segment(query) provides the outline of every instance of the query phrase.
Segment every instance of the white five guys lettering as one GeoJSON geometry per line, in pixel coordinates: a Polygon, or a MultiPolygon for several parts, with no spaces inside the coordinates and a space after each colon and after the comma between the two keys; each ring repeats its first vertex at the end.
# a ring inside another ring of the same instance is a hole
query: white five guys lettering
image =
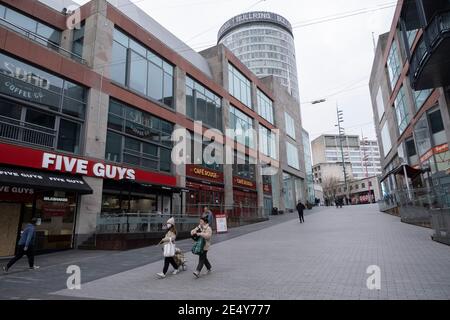
{"type": "MultiPolygon", "coordinates": [[[[88,160],[73,158],[66,156],[44,153],[42,163],[42,168],[58,171],[75,173],[83,175],[89,175],[89,166],[90,162],[88,160]]],[[[121,180],[124,179],[135,180],[135,171],[131,169],[100,163],[95,163],[92,167],[92,174],[96,177],[121,180]]]]}

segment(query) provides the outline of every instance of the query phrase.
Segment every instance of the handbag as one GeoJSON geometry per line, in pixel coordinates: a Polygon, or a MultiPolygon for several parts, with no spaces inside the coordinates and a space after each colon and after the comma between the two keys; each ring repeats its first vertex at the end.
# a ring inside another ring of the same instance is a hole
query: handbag
{"type": "Polygon", "coordinates": [[[199,237],[192,248],[191,252],[196,255],[200,255],[205,251],[203,250],[206,243],[205,239],[203,237],[199,237]]]}
{"type": "Polygon", "coordinates": [[[170,242],[164,245],[164,257],[174,257],[175,255],[175,245],[170,238],[170,242]]]}

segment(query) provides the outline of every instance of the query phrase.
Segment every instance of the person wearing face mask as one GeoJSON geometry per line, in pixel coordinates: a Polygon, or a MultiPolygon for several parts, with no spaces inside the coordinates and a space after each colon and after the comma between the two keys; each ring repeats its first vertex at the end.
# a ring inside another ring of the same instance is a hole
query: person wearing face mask
{"type": "Polygon", "coordinates": [[[8,272],[11,267],[19,260],[25,255],[27,255],[30,270],[34,270],[40,267],[34,265],[34,249],[36,234],[36,230],[35,226],[40,224],[40,220],[34,217],[29,224],[25,228],[22,233],[21,237],[18,244],[18,248],[16,256],[6,265],[8,266],[3,267],[3,272],[8,272]]]}
{"type": "MultiPolygon", "coordinates": [[[[175,226],[175,220],[173,217],[168,220],[166,224],[166,229],[167,227],[168,231],[165,236],[160,242],[159,244],[163,244],[162,245],[166,244],[170,242],[174,243],[176,238],[177,232],[175,226]]],[[[157,276],[162,279],[165,278],[170,264],[171,265],[172,265],[174,269],[173,274],[175,275],[179,273],[179,267],[174,258],[175,257],[165,257],[164,262],[163,272],[161,273],[157,273],[157,276]]]]}

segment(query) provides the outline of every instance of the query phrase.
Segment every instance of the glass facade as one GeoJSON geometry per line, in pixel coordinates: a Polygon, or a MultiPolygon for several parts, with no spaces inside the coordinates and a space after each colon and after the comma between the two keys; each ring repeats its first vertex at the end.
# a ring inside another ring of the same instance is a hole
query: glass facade
{"type": "Polygon", "coordinates": [[[299,101],[299,92],[297,66],[295,55],[295,45],[293,36],[287,31],[275,24],[264,22],[256,22],[254,23],[244,24],[231,31],[219,41],[226,46],[254,73],[259,77],[263,77],[272,75],[280,80],[283,86],[299,101]]]}
{"type": "Polygon", "coordinates": [[[417,91],[413,91],[414,96],[415,104],[416,111],[420,111],[419,110],[424,104],[433,91],[432,89],[428,89],[428,90],[417,91]]]}
{"type": "Polygon", "coordinates": [[[110,67],[110,72],[112,80],[133,90],[165,105],[174,109],[174,67],[151,51],[147,49],[119,30],[114,29],[112,60],[110,67]]]}
{"type": "Polygon", "coordinates": [[[232,64],[228,63],[228,67],[229,73],[228,72],[229,82],[229,90],[230,94],[240,101],[249,108],[253,108],[252,105],[251,82],[240,72],[235,68],[232,64]]]}
{"type": "Polygon", "coordinates": [[[0,138],[12,140],[32,145],[73,153],[80,153],[81,149],[80,141],[86,110],[87,90],[83,87],[53,75],[0,53],[0,93],[18,100],[19,102],[4,98],[0,99],[0,138]]]}
{"type": "Polygon", "coordinates": [[[235,140],[243,145],[251,148],[255,148],[254,138],[253,123],[253,119],[245,114],[237,108],[230,106],[230,128],[234,130],[235,140]]]}
{"type": "Polygon", "coordinates": [[[12,29],[17,32],[29,37],[37,42],[49,47],[49,48],[57,50],[61,40],[61,31],[47,25],[38,21],[33,18],[23,14],[15,10],[0,4],[0,24],[2,24],[12,29]],[[34,36],[26,33],[27,31],[39,36],[39,37],[34,36]],[[1,20],[2,19],[6,20],[8,23],[1,20]]]}
{"type": "Polygon", "coordinates": [[[398,127],[399,129],[400,135],[402,134],[408,125],[411,120],[409,107],[406,98],[405,91],[404,87],[402,87],[399,92],[396,98],[395,103],[395,107],[398,127]]]}
{"type": "Polygon", "coordinates": [[[385,107],[383,97],[382,89],[380,86],[377,96],[376,101],[378,116],[379,122],[382,119],[385,112],[385,107]]]}
{"type": "Polygon", "coordinates": [[[265,127],[260,125],[259,136],[259,151],[265,155],[274,159],[277,159],[277,152],[275,134],[273,134],[270,130],[265,127]]]}
{"type": "Polygon", "coordinates": [[[222,102],[221,98],[190,77],[186,77],[186,108],[187,116],[196,121],[201,121],[212,128],[222,130],[222,102]]]}
{"type": "Polygon", "coordinates": [[[258,109],[259,115],[272,124],[274,124],[274,116],[273,103],[271,99],[269,98],[262,92],[258,89],[257,94],[258,105],[258,109]]]}
{"type": "Polygon", "coordinates": [[[251,159],[248,155],[245,155],[235,150],[234,154],[233,175],[237,176],[254,181],[256,180],[256,164],[255,166],[256,161],[255,159],[251,159]]]}
{"type": "Polygon", "coordinates": [[[108,128],[105,159],[112,162],[123,163],[155,171],[171,172],[171,151],[173,144],[171,140],[171,135],[173,131],[173,124],[147,113],[131,107],[111,99],[109,109],[108,128]]]}
{"type": "Polygon", "coordinates": [[[391,89],[393,90],[398,80],[401,73],[401,69],[402,67],[400,57],[400,52],[399,52],[397,43],[394,39],[388,58],[387,66],[391,85],[391,89]]]}
{"type": "Polygon", "coordinates": [[[287,162],[289,166],[295,169],[300,170],[300,164],[298,154],[298,149],[292,144],[290,142],[286,142],[287,162]]]}
{"type": "Polygon", "coordinates": [[[381,132],[381,137],[383,148],[384,153],[384,157],[386,158],[392,148],[392,143],[389,131],[388,123],[386,122],[383,126],[381,132]]]}
{"type": "Polygon", "coordinates": [[[306,183],[308,199],[307,199],[311,204],[315,203],[314,180],[313,170],[312,165],[312,159],[311,157],[312,155],[310,142],[309,135],[305,130],[303,130],[302,135],[303,139],[304,153],[305,163],[306,179],[306,183]]]}
{"type": "Polygon", "coordinates": [[[203,141],[199,139],[194,139],[194,133],[190,131],[190,141],[187,153],[190,154],[190,164],[199,164],[206,168],[213,170],[219,171],[223,172],[223,146],[215,142],[209,141],[203,141]],[[195,144],[197,144],[197,148],[200,149],[201,144],[201,154],[195,154],[195,144]]]}
{"type": "Polygon", "coordinates": [[[293,118],[287,113],[285,113],[285,118],[286,132],[291,138],[295,140],[296,138],[295,127],[295,123],[293,118]]]}

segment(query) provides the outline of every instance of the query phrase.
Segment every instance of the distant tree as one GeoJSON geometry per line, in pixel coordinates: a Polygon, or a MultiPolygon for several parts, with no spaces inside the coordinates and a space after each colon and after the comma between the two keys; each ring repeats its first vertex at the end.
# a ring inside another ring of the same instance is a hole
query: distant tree
{"type": "Polygon", "coordinates": [[[323,195],[325,200],[328,204],[330,204],[335,200],[337,192],[337,189],[340,183],[338,179],[335,177],[327,177],[322,180],[323,195]]]}

